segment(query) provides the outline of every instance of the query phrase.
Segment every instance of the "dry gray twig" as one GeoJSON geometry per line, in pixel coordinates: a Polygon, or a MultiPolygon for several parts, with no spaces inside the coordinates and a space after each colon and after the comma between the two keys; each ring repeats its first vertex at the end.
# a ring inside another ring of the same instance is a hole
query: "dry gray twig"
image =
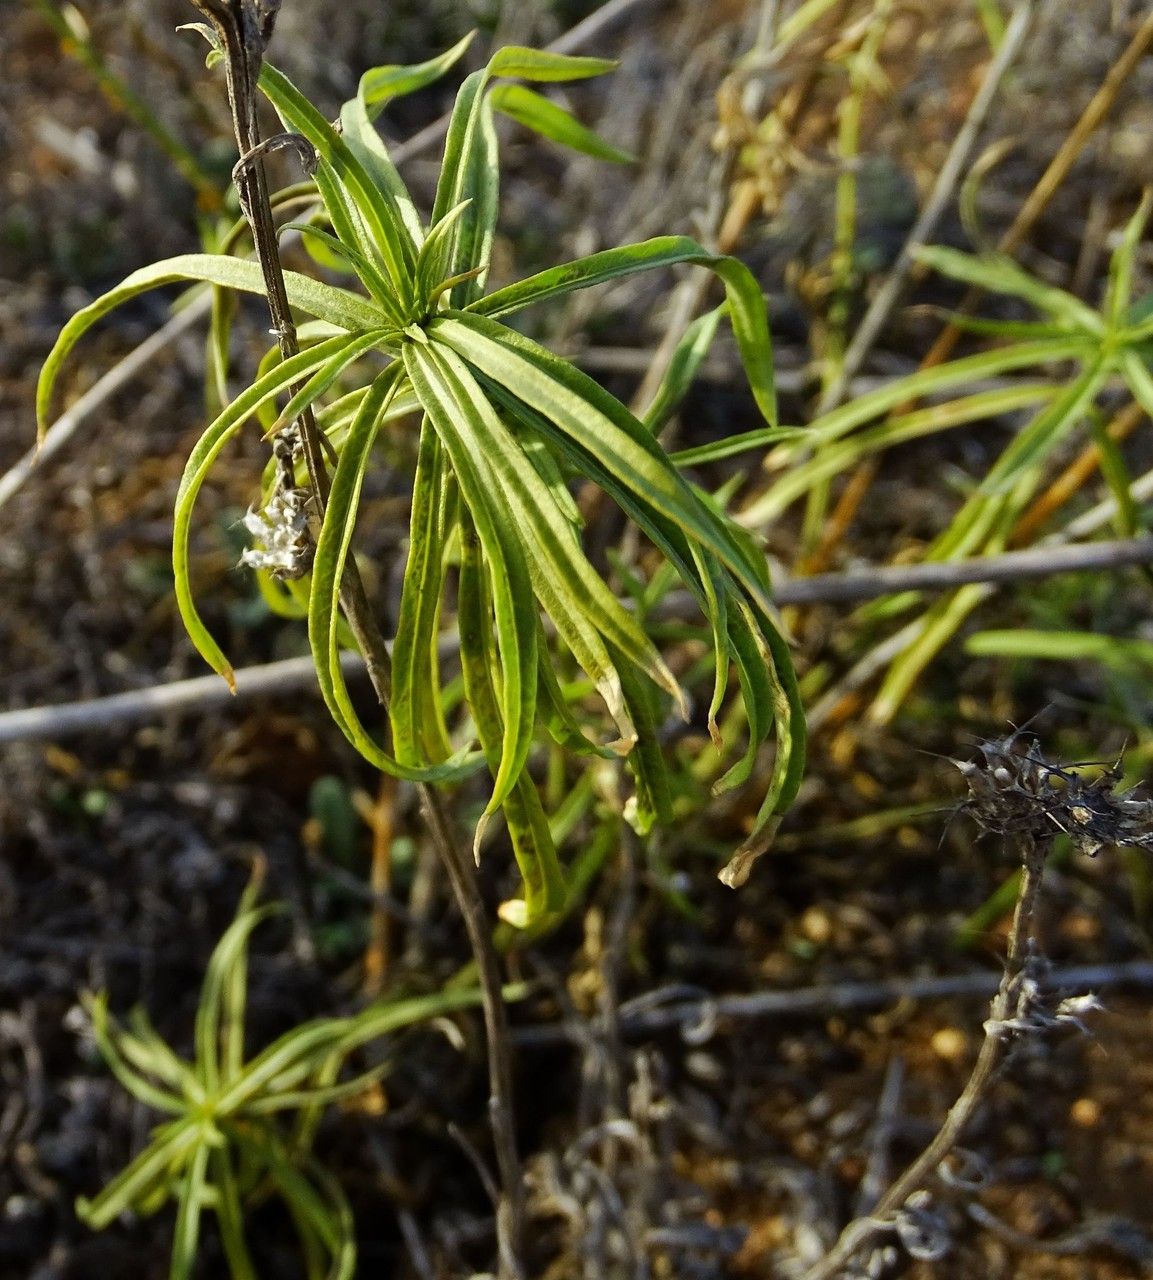
{"type": "MultiPolygon", "coordinates": [[[[719,1032],[728,1022],[752,1019],[812,1016],[880,1007],[909,1000],[920,1001],[951,998],[987,998],[996,992],[1001,977],[995,973],[978,972],[934,977],[903,978],[825,984],[790,990],[706,997],[688,993],[681,987],[656,991],[620,1006],[620,1027],[625,1036],[646,1036],[672,1029],[695,1026],[707,1017],[719,1032]]],[[[1079,989],[1153,985],[1153,961],[1137,960],[1123,963],[1077,966],[1050,970],[1035,979],[1042,993],[1079,989]]],[[[552,1047],[573,1039],[577,1028],[554,1023],[518,1027],[513,1040],[521,1047],[552,1047]]]]}
{"type": "MultiPolygon", "coordinates": [[[[1114,569],[1153,562],[1153,538],[1144,538],[1052,547],[955,562],[879,568],[788,580],[777,585],[774,598],[779,605],[822,603],[855,603],[906,590],[947,590],[969,583],[1004,583],[1070,572],[1114,569]]],[[[162,715],[191,710],[202,711],[231,703],[229,689],[216,675],[188,679],[86,701],[0,712],[0,744],[55,738],[157,719],[162,715]]],[[[316,685],[312,658],[297,658],[236,670],[238,697],[277,695],[316,685]]],[[[655,614],[663,620],[695,616],[697,605],[686,592],[671,593],[655,614]]],[[[342,666],[347,678],[365,672],[358,654],[342,654],[342,666]]],[[[455,653],[456,637],[447,632],[440,643],[444,655],[455,653]]],[[[872,663],[887,661],[892,649],[884,646],[868,656],[872,663]]],[[[810,715],[813,727],[823,721],[822,701],[810,715]]],[[[899,649],[904,631],[885,644],[899,649]]],[[[862,681],[868,678],[875,666],[861,672],[862,681]]],[[[836,697],[846,692],[842,683],[836,697]]]]}

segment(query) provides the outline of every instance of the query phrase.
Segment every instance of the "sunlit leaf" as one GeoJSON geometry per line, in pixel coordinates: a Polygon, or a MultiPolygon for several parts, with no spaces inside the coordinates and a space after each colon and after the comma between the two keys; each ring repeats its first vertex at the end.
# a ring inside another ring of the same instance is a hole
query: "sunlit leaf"
{"type": "Polygon", "coordinates": [[[631,154],[611,144],[580,122],[569,112],[547,98],[520,84],[499,85],[491,91],[491,102],[494,109],[549,140],[595,158],[615,163],[633,163],[636,159],[631,154]]]}

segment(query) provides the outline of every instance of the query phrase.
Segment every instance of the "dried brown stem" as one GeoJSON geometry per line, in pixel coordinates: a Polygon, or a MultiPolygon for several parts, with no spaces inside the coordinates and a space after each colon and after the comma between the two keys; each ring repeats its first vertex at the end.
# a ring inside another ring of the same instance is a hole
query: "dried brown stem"
{"type": "Polygon", "coordinates": [[[1002,978],[985,1027],[985,1037],[966,1085],[930,1145],[904,1171],[881,1198],[872,1214],[849,1223],[828,1255],[806,1273],[804,1280],[833,1280],[858,1250],[879,1234],[891,1229],[893,1219],[914,1193],[923,1188],[958,1143],[987,1092],[1003,1054],[1006,1036],[1004,1024],[1012,1017],[1022,971],[1031,943],[1035,908],[1052,840],[1023,833],[1018,840],[1024,874],[1010,932],[1002,978]]]}
{"type": "MultiPolygon", "coordinates": [[[[1135,32],[1129,44],[1112,66],[1075,126],[1067,136],[1011,225],[997,243],[997,253],[1010,254],[1022,243],[1077,160],[1089,139],[1106,116],[1124,85],[1153,41],[1153,12],[1150,12],[1135,32]]],[[[963,330],[955,321],[945,328],[921,363],[921,369],[933,367],[945,361],[956,346],[963,330]]],[[[974,287],[966,293],[953,314],[959,318],[971,315],[984,295],[981,289],[974,287]]]]}

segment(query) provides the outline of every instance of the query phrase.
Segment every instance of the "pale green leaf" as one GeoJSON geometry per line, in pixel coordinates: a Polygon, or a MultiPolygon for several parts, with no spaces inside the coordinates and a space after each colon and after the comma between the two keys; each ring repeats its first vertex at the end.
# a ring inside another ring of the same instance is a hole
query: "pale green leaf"
{"type": "Polygon", "coordinates": [[[201,1141],[197,1123],[190,1119],[180,1119],[155,1130],[149,1146],[111,1181],[93,1199],[79,1198],[76,1204],[77,1216],[91,1228],[101,1230],[109,1226],[123,1213],[135,1207],[140,1198],[154,1194],[159,1189],[169,1185],[201,1141]]]}
{"type": "Polygon", "coordinates": [[[193,1152],[180,1184],[169,1276],[171,1280],[188,1280],[195,1264],[199,1241],[201,1216],[207,1191],[206,1177],[210,1148],[203,1139],[193,1152]]]}
{"type": "Polygon", "coordinates": [[[525,47],[507,46],[497,51],[488,63],[487,76],[527,80],[537,82],[559,82],[591,78],[613,71],[619,64],[615,61],[601,58],[565,55],[525,47]]]}
{"type": "Polygon", "coordinates": [[[381,186],[377,181],[384,178],[384,168],[376,164],[371,174],[363,163],[370,153],[362,136],[355,145],[345,140],[283,74],[265,62],[260,69],[260,85],[287,127],[305,137],[316,150],[318,160],[315,178],[338,237],[364,251],[354,220],[359,217],[367,231],[367,240],[384,267],[393,293],[405,308],[412,303],[411,283],[417,245],[413,237],[407,192],[398,177],[389,176],[381,186]]]}
{"type": "MultiPolygon", "coordinates": [[[[458,621],[462,670],[470,708],[493,775],[499,778],[506,758],[506,733],[499,703],[500,673],[494,670],[491,590],[481,542],[470,519],[461,520],[461,558],[458,600],[458,621]]],[[[564,878],[540,800],[531,779],[522,769],[500,803],[524,887],[524,918],[520,925],[527,928],[563,907],[566,897],[564,878]]]]}
{"type": "Polygon", "coordinates": [[[395,100],[424,88],[444,76],[459,60],[467,50],[476,35],[475,31],[469,33],[442,54],[419,64],[401,65],[384,65],[370,69],[361,76],[358,94],[374,116],[395,100]]]}
{"type": "Polygon", "coordinates": [[[687,236],[666,236],[594,254],[544,271],[492,293],[470,305],[468,311],[495,319],[559,295],[641,272],[684,263],[705,266],[721,278],[725,288],[730,319],[748,381],[762,415],[772,426],[777,423],[771,339],[764,299],[754,276],[745,265],[735,258],[713,254],[687,236]]]}
{"type": "Polygon", "coordinates": [[[462,415],[459,428],[474,453],[484,457],[498,479],[507,519],[518,532],[526,553],[535,592],[555,608],[562,597],[565,616],[579,615],[596,628],[608,646],[618,650],[679,701],[684,696],[649,638],[617,600],[580,548],[568,510],[562,508],[525,454],[523,448],[497,415],[461,358],[454,352],[432,344],[443,365],[442,373],[469,412],[462,415]]]}
{"type": "Polygon", "coordinates": [[[232,683],[231,665],[201,620],[193,598],[188,556],[192,513],[199,492],[217,456],[259,406],[297,383],[346,349],[353,338],[342,336],[321,344],[275,366],[244,391],[205,431],[189,456],[178,490],[174,513],[173,560],[177,604],[189,635],[197,649],[212,668],[232,683]]]}
{"type": "Polygon", "coordinates": [[[1105,327],[1100,315],[1071,294],[1046,284],[1005,256],[975,257],[944,246],[918,246],[911,251],[918,261],[949,277],[990,292],[1019,297],[1040,311],[1087,334],[1100,335],[1105,327]]]}
{"type": "MultiPolygon", "coordinates": [[[[698,317],[687,327],[673,354],[655,395],[641,417],[644,423],[655,436],[677,411],[688,393],[712,345],[726,308],[722,305],[698,317]]],[[[686,465],[682,460],[674,458],[678,465],[686,465]]]]}
{"type": "Polygon", "coordinates": [[[453,226],[450,250],[445,256],[447,274],[454,277],[469,273],[477,273],[451,289],[450,298],[460,304],[471,302],[482,290],[495,230],[499,192],[498,148],[490,104],[486,93],[487,73],[475,72],[466,79],[459,90],[450,120],[432,214],[432,225],[437,225],[463,202],[470,202],[464,214],[453,226]]]}
{"type": "Polygon", "coordinates": [[[572,114],[547,98],[520,84],[499,85],[491,91],[490,98],[493,108],[541,136],[571,149],[608,162],[627,164],[635,162],[635,157],[610,143],[576,119],[572,114]]]}
{"type": "Polygon", "coordinates": [[[404,361],[411,382],[452,463],[464,503],[477,527],[492,589],[492,604],[501,663],[500,711],[503,722],[503,748],[491,798],[485,812],[490,815],[500,806],[522,771],[532,742],[537,684],[536,659],[537,624],[532,585],[522,543],[510,526],[487,457],[470,449],[469,433],[475,428],[472,405],[462,401],[458,386],[430,344],[405,344],[404,361]]]}
{"type": "Polygon", "coordinates": [[[483,763],[483,757],[464,752],[436,766],[417,768],[406,767],[381,748],[364,727],[349,695],[339,658],[340,592],[355,526],[359,500],[372,445],[391,398],[396,394],[400,366],[396,364],[377,377],[361,403],[340,456],[314,558],[309,613],[309,636],[323,698],[342,732],[364,757],[389,775],[420,781],[443,781],[465,776],[483,763]]]}
{"type": "MultiPolygon", "coordinates": [[[[164,260],[130,274],[119,285],[77,312],[65,325],[41,369],[37,394],[37,414],[41,433],[47,428],[53,389],[62,364],[81,337],[105,315],[144,292],[170,284],[198,281],[263,296],[265,289],[263,276],[257,262],[212,255],[190,254],[164,260]]],[[[285,272],[285,281],[290,304],[347,332],[362,332],[387,326],[390,318],[373,303],[357,295],[292,272],[285,272]]]]}
{"type": "Polygon", "coordinates": [[[447,518],[451,485],[442,447],[434,429],[425,422],[422,427],[410,508],[410,536],[393,651],[393,685],[390,712],[397,759],[413,767],[447,758],[451,753],[439,697],[440,681],[437,643],[449,529],[447,518]]]}

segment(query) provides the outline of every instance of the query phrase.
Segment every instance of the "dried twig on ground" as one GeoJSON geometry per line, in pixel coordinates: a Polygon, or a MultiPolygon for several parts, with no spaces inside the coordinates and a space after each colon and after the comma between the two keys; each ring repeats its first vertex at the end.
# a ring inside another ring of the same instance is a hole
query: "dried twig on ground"
{"type": "MultiPolygon", "coordinates": [[[[778,604],[855,603],[906,590],[944,591],[969,583],[1003,583],[1051,576],[1059,573],[1114,569],[1153,562],[1153,538],[1141,538],[1038,549],[964,561],[881,568],[793,579],[779,584],[774,594],[778,604]]],[[[81,702],[29,708],[0,713],[0,744],[56,738],[157,719],[166,714],[231,705],[232,695],[220,677],[211,674],[81,702]]],[[[236,670],[236,697],[269,696],[315,686],[315,669],[311,658],[295,658],[236,670]]],[[[697,605],[688,593],[671,593],[657,613],[663,619],[695,616],[697,605]]],[[[341,661],[346,677],[365,673],[359,654],[345,653],[341,661]]],[[[455,653],[456,638],[447,632],[441,641],[443,654],[455,653]]],[[[809,717],[813,728],[827,718],[822,701],[809,717]]],[[[868,656],[873,663],[887,661],[891,648],[881,647],[868,656]]],[[[886,645],[895,645],[905,634],[901,631],[886,645]]],[[[846,693],[842,684],[836,697],[846,693]]],[[[867,679],[875,665],[861,677],[867,679]]]]}
{"type": "MultiPolygon", "coordinates": [[[[765,1018],[820,1016],[898,1004],[903,1001],[922,1001],[953,998],[986,998],[995,993],[1000,981],[995,973],[979,972],[932,977],[898,978],[873,981],[830,983],[790,990],[776,990],[734,995],[704,996],[696,988],[680,986],[658,989],[620,1006],[620,1029],[625,1036],[645,1036],[672,1029],[711,1026],[719,1033],[729,1022],[765,1018]]],[[[1153,986],[1153,960],[1058,968],[1037,976],[1037,987],[1044,993],[1090,988],[1153,986]]],[[[517,1027],[512,1038],[521,1047],[551,1047],[578,1038],[583,1024],[552,1023],[517,1027]]]]}

